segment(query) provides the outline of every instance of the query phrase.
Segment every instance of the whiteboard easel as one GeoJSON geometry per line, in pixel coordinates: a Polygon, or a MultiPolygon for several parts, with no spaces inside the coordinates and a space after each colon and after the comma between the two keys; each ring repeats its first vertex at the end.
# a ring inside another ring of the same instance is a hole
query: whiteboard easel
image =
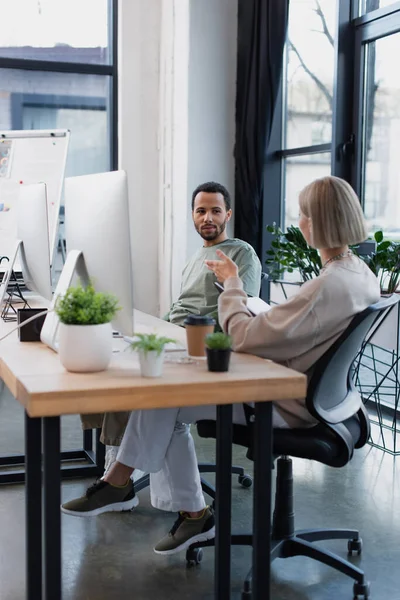
{"type": "Polygon", "coordinates": [[[49,234],[50,258],[52,263],[57,242],[59,212],[70,134],[69,130],[38,130],[0,131],[0,255],[9,256],[13,254],[17,238],[17,205],[20,185],[42,182],[46,183],[47,191],[49,234]]]}

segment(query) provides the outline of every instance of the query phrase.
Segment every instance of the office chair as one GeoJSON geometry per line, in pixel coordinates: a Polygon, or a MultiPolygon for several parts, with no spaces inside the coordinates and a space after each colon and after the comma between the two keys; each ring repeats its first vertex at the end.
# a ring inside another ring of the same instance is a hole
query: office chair
{"type": "MultiPolygon", "coordinates": [[[[245,488],[250,488],[253,483],[252,477],[245,473],[243,467],[239,466],[233,465],[231,469],[232,474],[238,475],[238,483],[245,488]]],[[[135,493],[142,490],[149,486],[150,482],[150,478],[148,474],[135,481],[135,493]]],[[[215,463],[198,463],[199,473],[216,473],[216,467],[215,463]]],[[[205,479],[201,478],[202,490],[214,500],[215,498],[215,488],[208,482],[205,479]]],[[[261,280],[260,287],[266,281],[268,280],[268,274],[262,271],[261,276],[261,280]]]]}
{"type": "MultiPolygon", "coordinates": [[[[361,569],[333,553],[314,546],[311,542],[336,539],[348,540],[348,553],[350,557],[355,551],[359,556],[362,551],[362,541],[358,531],[343,529],[315,529],[295,531],[294,524],[292,460],[289,456],[311,459],[333,467],[343,467],[351,460],[355,448],[363,448],[369,437],[370,429],[368,415],[353,381],[353,364],[364,344],[370,328],[387,315],[400,298],[394,294],[381,300],[354,317],[345,331],[315,364],[307,389],[306,405],[308,410],[320,422],[312,428],[300,429],[273,429],[273,454],[277,459],[277,480],[271,542],[271,560],[301,555],[306,556],[330,566],[355,580],[353,591],[355,600],[360,597],[369,599],[369,585],[361,569]]],[[[248,414],[255,411],[246,405],[247,425],[233,425],[233,442],[248,448],[247,456],[252,460],[252,416],[248,414]]],[[[198,564],[202,557],[202,547],[213,546],[214,539],[209,541],[192,545],[188,550],[186,556],[188,564],[198,564]]],[[[200,437],[216,437],[216,421],[205,421],[196,423],[200,437]]],[[[232,535],[231,545],[252,545],[252,535],[232,535]]],[[[251,570],[245,581],[241,600],[251,599],[251,570]]]]}

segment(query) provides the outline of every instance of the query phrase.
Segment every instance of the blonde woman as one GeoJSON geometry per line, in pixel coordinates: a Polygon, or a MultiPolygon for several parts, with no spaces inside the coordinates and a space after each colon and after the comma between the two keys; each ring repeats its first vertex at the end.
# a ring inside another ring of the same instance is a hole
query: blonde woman
{"type": "MultiPolygon", "coordinates": [[[[380,292],[378,282],[366,265],[349,251],[349,245],[363,241],[367,236],[365,222],[357,196],[346,182],[332,176],[315,181],[300,193],[300,227],[306,240],[320,251],[323,268],[319,277],[304,284],[297,295],[283,304],[255,317],[246,308],[246,297],[236,264],[221,251],[217,251],[221,260],[207,260],[206,265],[226,287],[219,299],[219,316],[225,330],[232,335],[235,350],[255,354],[290,366],[305,373],[310,373],[313,365],[345,329],[354,315],[379,299],[380,292]]],[[[130,476],[136,468],[152,474],[151,501],[154,507],[169,511],[178,511],[179,515],[172,528],[155,546],[155,553],[167,555],[185,550],[192,543],[209,539],[215,536],[214,517],[203,496],[194,445],[188,424],[203,419],[216,419],[216,410],[214,406],[135,411],[131,414],[116,461],[104,478],[89,489],[86,495],[63,505],[62,510],[70,515],[83,516],[97,515],[104,512],[134,508],[138,503],[130,476]]],[[[293,402],[273,403],[273,427],[313,426],[314,420],[306,409],[303,398],[293,402]]],[[[243,405],[233,405],[233,422],[241,424],[246,423],[243,405]]]]}
{"type": "MultiPolygon", "coordinates": [[[[340,178],[331,176],[316,180],[304,188],[299,197],[299,227],[308,244],[319,251],[323,268],[319,276],[303,284],[296,295],[282,304],[253,318],[246,308],[246,297],[234,263],[220,251],[220,261],[208,261],[207,265],[224,285],[224,290],[219,299],[219,318],[224,330],[232,336],[234,350],[253,354],[276,361],[304,373],[309,373],[315,363],[334,342],[350,323],[352,317],[380,298],[380,290],[378,280],[364,262],[352,253],[348,246],[360,243],[367,238],[366,224],[358,198],[349,184],[340,178]]],[[[274,403],[279,413],[289,427],[308,426],[314,424],[316,420],[308,413],[303,399],[291,402],[274,403]]]]}

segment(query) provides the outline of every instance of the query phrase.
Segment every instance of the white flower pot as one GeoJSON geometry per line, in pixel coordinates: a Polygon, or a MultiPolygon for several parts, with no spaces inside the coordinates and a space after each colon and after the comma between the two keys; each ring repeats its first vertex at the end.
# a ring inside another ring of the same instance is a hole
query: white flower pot
{"type": "Polygon", "coordinates": [[[142,377],[159,377],[162,375],[165,351],[164,350],[159,354],[155,351],[150,351],[146,353],[142,350],[138,350],[141,373],[142,377]]]}
{"type": "Polygon", "coordinates": [[[110,362],[112,354],[112,344],[113,340],[111,323],[107,323],[98,325],[66,325],[60,322],[59,331],[59,346],[58,350],[61,363],[68,371],[77,372],[96,372],[105,370],[110,362]]]}

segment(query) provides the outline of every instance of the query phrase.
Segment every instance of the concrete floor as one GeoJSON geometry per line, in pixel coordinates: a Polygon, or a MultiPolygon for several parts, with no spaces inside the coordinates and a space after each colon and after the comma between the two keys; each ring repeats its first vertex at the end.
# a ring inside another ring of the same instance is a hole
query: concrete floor
{"type": "MultiPolygon", "coordinates": [[[[213,599],[213,549],[206,549],[201,566],[189,569],[185,567],[184,554],[165,558],[152,553],[152,545],[167,531],[174,520],[174,515],[157,511],[150,506],[147,489],[139,493],[140,505],[133,513],[103,515],[92,519],[82,519],[62,515],[63,555],[63,600],[117,600],[127,598],[160,600],[213,599]]],[[[368,446],[358,452],[349,466],[337,470],[307,461],[294,460],[297,527],[359,527],[364,541],[364,552],[360,562],[372,584],[372,600],[400,600],[399,557],[400,515],[400,460],[368,446]]],[[[352,581],[329,568],[302,557],[275,561],[272,568],[274,600],[352,600],[352,581]]],[[[0,600],[23,600],[25,592],[24,523],[24,486],[17,485],[0,487],[0,600]]],[[[7,393],[0,396],[0,454],[23,452],[23,412],[7,393]]],[[[251,519],[251,490],[241,488],[234,478],[233,483],[233,519],[236,529],[246,531],[251,519]]],[[[242,582],[250,564],[250,549],[233,548],[232,556],[232,599],[239,599],[242,582]]],[[[79,417],[68,417],[63,420],[63,448],[81,447],[79,417]]],[[[91,479],[63,483],[62,498],[67,500],[83,493],[91,479]]],[[[196,439],[200,460],[213,460],[213,444],[196,439]]],[[[346,543],[331,542],[326,546],[341,555],[346,556],[346,543]]],[[[235,449],[235,460],[251,469],[251,464],[245,461],[243,449],[235,449]]]]}

